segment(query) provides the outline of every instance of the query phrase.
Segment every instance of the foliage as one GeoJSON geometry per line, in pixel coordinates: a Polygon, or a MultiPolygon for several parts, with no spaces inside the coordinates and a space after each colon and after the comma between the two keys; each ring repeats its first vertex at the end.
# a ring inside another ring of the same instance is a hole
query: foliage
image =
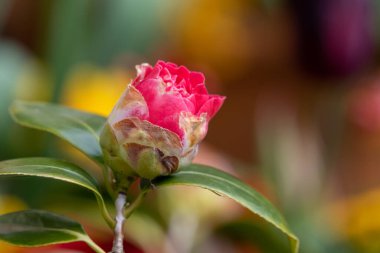
{"type": "MultiPolygon", "coordinates": [[[[105,121],[103,117],[56,105],[26,102],[15,102],[11,108],[11,113],[15,121],[25,126],[49,132],[67,141],[94,161],[107,172],[104,167],[101,150],[99,146],[99,133],[105,121]]],[[[288,227],[282,215],[272,204],[259,193],[240,180],[215,168],[196,164],[181,168],[177,173],[155,179],[150,183],[159,188],[174,185],[187,185],[199,187],[210,190],[220,195],[231,198],[279,230],[289,238],[292,253],[298,252],[298,240],[288,227]]],[[[85,233],[79,224],[64,217],[42,211],[28,211],[6,214],[0,218],[1,227],[0,232],[0,239],[17,245],[32,246],[66,242],[71,241],[84,241],[97,252],[103,252],[85,233]]],[[[83,169],[69,162],[48,158],[23,158],[0,162],[0,176],[34,176],[63,181],[80,186],[93,192],[97,199],[103,217],[112,229],[114,222],[110,217],[102,196],[98,189],[98,183],[83,169]]],[[[153,189],[149,185],[141,184],[139,197],[131,204],[126,216],[130,215],[147,193],[153,189]]]]}

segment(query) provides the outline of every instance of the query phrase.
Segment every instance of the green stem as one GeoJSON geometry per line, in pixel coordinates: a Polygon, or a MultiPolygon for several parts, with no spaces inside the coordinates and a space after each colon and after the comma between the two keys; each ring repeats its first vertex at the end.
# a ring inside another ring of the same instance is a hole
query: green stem
{"type": "MultiPolygon", "coordinates": [[[[102,200],[101,196],[96,195],[96,198],[101,211],[101,213],[108,226],[112,229],[114,229],[115,225],[115,220],[112,218],[111,217],[105,204],[103,198],[102,200]]],[[[115,194],[113,190],[112,191],[111,181],[109,173],[109,169],[104,165],[99,163],[99,165],[102,169],[104,178],[104,183],[107,191],[113,200],[115,200],[115,194]]]]}
{"type": "Polygon", "coordinates": [[[89,238],[85,238],[84,241],[85,242],[87,243],[89,247],[95,251],[97,253],[106,253],[103,249],[99,247],[96,243],[89,238]]]}
{"type": "Polygon", "coordinates": [[[103,199],[99,196],[96,194],[95,194],[97,201],[101,211],[101,213],[108,226],[112,229],[115,227],[115,223],[114,219],[112,219],[107,209],[103,199]]]}
{"type": "Polygon", "coordinates": [[[140,192],[140,193],[137,197],[133,202],[133,203],[129,205],[125,208],[124,215],[126,219],[130,216],[133,212],[141,203],[148,191],[146,190],[144,190],[140,192]]]}
{"type": "Polygon", "coordinates": [[[112,178],[110,176],[110,170],[107,166],[103,165],[101,165],[103,173],[104,181],[105,186],[108,193],[111,197],[114,202],[116,198],[116,194],[112,186],[112,178]]]}

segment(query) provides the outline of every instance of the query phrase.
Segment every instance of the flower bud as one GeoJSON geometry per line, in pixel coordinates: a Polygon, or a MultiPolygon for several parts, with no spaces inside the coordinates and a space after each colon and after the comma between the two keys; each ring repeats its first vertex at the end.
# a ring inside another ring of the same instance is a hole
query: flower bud
{"type": "Polygon", "coordinates": [[[159,61],[154,67],[144,64],[137,66],[138,76],[128,86],[109,116],[100,137],[100,143],[103,151],[106,164],[113,172],[116,179],[120,182],[127,182],[137,177],[145,178],[150,180],[161,175],[168,175],[176,171],[180,165],[190,164],[197,152],[199,143],[203,140],[206,135],[209,121],[221,107],[225,98],[217,95],[209,95],[205,87],[203,74],[189,71],[185,67],[159,61]]]}

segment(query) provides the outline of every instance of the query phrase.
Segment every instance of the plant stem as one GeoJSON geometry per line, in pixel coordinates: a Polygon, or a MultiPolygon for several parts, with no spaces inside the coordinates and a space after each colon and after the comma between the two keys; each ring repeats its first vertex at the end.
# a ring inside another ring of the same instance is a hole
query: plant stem
{"type": "Polygon", "coordinates": [[[97,253],[105,253],[105,251],[101,248],[93,241],[89,238],[88,238],[84,240],[90,248],[94,250],[97,253]]]}
{"type": "Polygon", "coordinates": [[[112,251],[109,253],[124,253],[123,244],[123,226],[125,221],[133,212],[140,204],[145,196],[147,194],[148,190],[144,190],[140,192],[140,193],[137,197],[133,202],[132,204],[128,205],[127,206],[126,194],[123,192],[119,192],[118,196],[115,202],[116,212],[116,222],[114,230],[115,237],[114,238],[112,251]]]}
{"type": "Polygon", "coordinates": [[[104,202],[102,198],[97,195],[95,195],[99,206],[100,208],[101,213],[104,219],[110,228],[113,229],[115,226],[115,221],[113,220],[108,212],[107,207],[106,207],[104,202]]]}
{"type": "Polygon", "coordinates": [[[116,212],[116,223],[114,231],[115,235],[114,236],[113,247],[111,252],[109,253],[124,253],[123,244],[123,227],[125,219],[124,214],[124,210],[126,203],[126,194],[123,192],[119,192],[118,196],[115,202],[116,212]]]}
{"type": "Polygon", "coordinates": [[[111,175],[109,174],[111,173],[109,168],[105,165],[101,165],[103,173],[104,181],[105,186],[108,193],[114,201],[116,198],[115,192],[112,186],[113,183],[112,182],[113,179],[111,175]]]}
{"type": "Polygon", "coordinates": [[[128,218],[133,212],[140,204],[144,198],[147,193],[147,191],[142,191],[133,202],[133,203],[129,205],[125,208],[124,215],[125,218],[128,218]]]}

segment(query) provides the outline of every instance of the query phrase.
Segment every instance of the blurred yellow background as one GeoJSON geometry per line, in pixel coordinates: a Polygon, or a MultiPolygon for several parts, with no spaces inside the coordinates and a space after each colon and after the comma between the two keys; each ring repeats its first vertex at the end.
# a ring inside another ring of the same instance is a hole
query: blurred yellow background
{"type": "MultiPolygon", "coordinates": [[[[274,202],[285,215],[291,227],[300,238],[302,253],[380,253],[380,193],[380,32],[377,28],[380,23],[380,3],[375,0],[192,0],[186,1],[164,0],[122,0],[118,1],[80,0],[1,0],[0,5],[0,160],[29,156],[62,156],[94,168],[88,160],[51,136],[16,126],[8,115],[8,106],[16,99],[48,101],[107,116],[123,90],[135,74],[134,66],[143,62],[153,64],[159,59],[187,66],[191,70],[204,72],[209,93],[222,93],[227,99],[221,111],[211,123],[208,135],[196,161],[218,167],[240,177],[274,202]]],[[[284,242],[278,233],[266,229],[260,221],[232,203],[215,195],[184,187],[173,192],[163,191],[148,199],[139,212],[129,220],[128,240],[142,252],[198,252],[249,252],[278,253],[284,242]],[[193,205],[200,209],[189,213],[185,205],[193,205]],[[159,213],[148,211],[159,208],[159,213]],[[151,231],[144,235],[144,228],[151,231]]],[[[96,208],[86,194],[62,184],[42,184],[37,180],[0,178],[0,214],[28,207],[57,209],[70,214],[70,207],[87,200],[89,209],[96,213],[96,208]],[[67,206],[58,206],[52,199],[65,198],[67,206]],[[69,198],[76,191],[81,193],[75,198],[69,198]],[[61,191],[61,195],[48,194],[61,191]]],[[[0,244],[0,252],[24,252],[24,250],[0,244]]],[[[75,214],[86,221],[88,211],[75,214]]]]}

